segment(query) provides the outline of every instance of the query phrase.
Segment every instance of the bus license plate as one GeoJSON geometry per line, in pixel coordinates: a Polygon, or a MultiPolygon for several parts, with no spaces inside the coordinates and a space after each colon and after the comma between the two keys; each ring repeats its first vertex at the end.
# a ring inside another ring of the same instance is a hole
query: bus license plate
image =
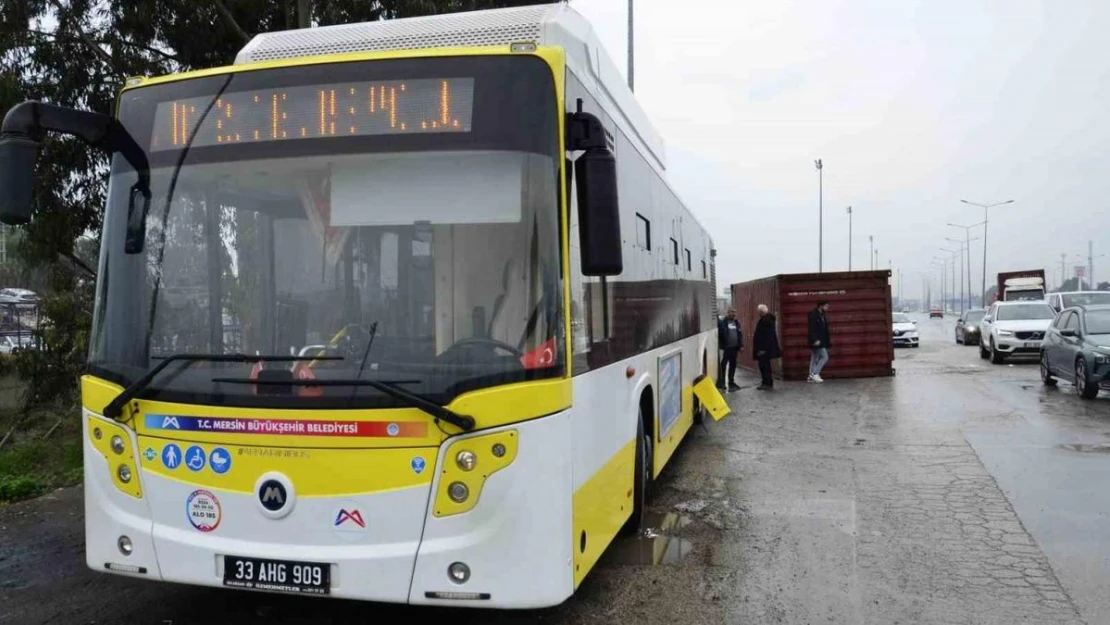
{"type": "Polygon", "coordinates": [[[224,573],[223,582],[224,586],[273,592],[326,595],[330,592],[330,564],[286,561],[230,556],[224,556],[224,573]]]}

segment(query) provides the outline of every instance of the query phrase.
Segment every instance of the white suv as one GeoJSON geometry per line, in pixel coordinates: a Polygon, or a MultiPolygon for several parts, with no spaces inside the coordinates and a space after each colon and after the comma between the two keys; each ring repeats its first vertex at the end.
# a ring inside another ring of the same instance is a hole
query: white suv
{"type": "Polygon", "coordinates": [[[1039,356],[1042,342],[1046,332],[1057,314],[1045,301],[1004,301],[994,303],[990,308],[980,324],[980,358],[989,358],[993,364],[1001,364],[1008,356],[1039,356]]]}

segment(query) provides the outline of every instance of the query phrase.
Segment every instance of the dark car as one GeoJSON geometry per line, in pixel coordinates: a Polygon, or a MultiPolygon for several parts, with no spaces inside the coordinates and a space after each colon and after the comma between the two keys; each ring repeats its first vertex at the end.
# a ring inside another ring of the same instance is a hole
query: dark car
{"type": "Polygon", "coordinates": [[[943,309],[937,308],[932,308],[929,312],[929,318],[944,318],[944,313],[943,309]]]}
{"type": "Polygon", "coordinates": [[[1047,332],[1042,346],[1040,367],[1042,380],[1046,385],[1054,385],[1057,377],[1072,382],[1080,396],[1086,399],[1095,399],[1100,389],[1110,389],[1110,305],[1093,305],[1068,308],[1058,314],[1047,332]]]}
{"type": "Polygon", "coordinates": [[[956,323],[955,332],[955,339],[956,343],[966,345],[978,345],[980,342],[980,324],[987,311],[984,309],[970,309],[961,314],[956,323]]]}

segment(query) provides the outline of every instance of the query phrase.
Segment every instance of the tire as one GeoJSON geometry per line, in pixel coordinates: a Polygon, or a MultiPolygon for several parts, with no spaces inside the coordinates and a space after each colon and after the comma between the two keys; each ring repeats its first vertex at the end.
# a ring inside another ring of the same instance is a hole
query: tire
{"type": "Polygon", "coordinates": [[[633,511],[620,532],[626,535],[636,535],[640,530],[644,521],[647,504],[651,497],[651,487],[652,483],[651,470],[651,461],[653,449],[653,444],[650,434],[644,431],[642,407],[638,414],[639,418],[637,429],[637,437],[638,441],[636,455],[633,511]]]}
{"type": "MultiPolygon", "coordinates": [[[[693,425],[699,425],[703,424],[706,412],[697,397],[694,397],[693,414],[693,425]]],[[[707,376],[705,355],[703,353],[703,360],[702,377],[707,376]]]]}
{"type": "Polygon", "coordinates": [[[1081,357],[1076,361],[1075,370],[1075,387],[1077,392],[1081,398],[1089,400],[1097,398],[1099,387],[1097,384],[1092,384],[1087,374],[1087,367],[1084,359],[1081,357]]]}
{"type": "Polygon", "coordinates": [[[990,360],[992,364],[1003,364],[1005,357],[1002,353],[997,351],[993,338],[992,337],[990,348],[990,360]]]}
{"type": "Polygon", "coordinates": [[[989,353],[985,349],[981,340],[980,339],[979,346],[979,354],[980,358],[985,360],[989,358],[989,353]]]}
{"type": "Polygon", "coordinates": [[[1042,351],[1040,361],[1040,373],[1042,381],[1045,386],[1056,386],[1057,380],[1052,375],[1048,364],[1046,352],[1042,351]]]}

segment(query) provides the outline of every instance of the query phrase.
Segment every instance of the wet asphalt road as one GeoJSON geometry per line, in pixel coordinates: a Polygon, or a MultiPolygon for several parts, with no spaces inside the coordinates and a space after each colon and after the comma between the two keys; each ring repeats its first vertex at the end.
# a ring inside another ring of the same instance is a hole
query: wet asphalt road
{"type": "Polygon", "coordinates": [[[675,625],[709,623],[1110,623],[1110,496],[1110,393],[1086,403],[1065,383],[1054,389],[1040,386],[1036,363],[995,366],[979,359],[975,348],[953,345],[951,320],[921,320],[923,347],[897,350],[895,378],[779,384],[773,394],[754,391],[755,377],[745,376],[746,389],[730,394],[734,415],[694,431],[658,484],[648,538],[624,539],[612,548],[573,598],[555,609],[533,612],[448,611],[277,596],[159,584],[95,574],[84,567],[80,488],[0,510],[0,623],[248,624],[355,623],[434,618],[453,623],[635,623],[675,625]]]}

